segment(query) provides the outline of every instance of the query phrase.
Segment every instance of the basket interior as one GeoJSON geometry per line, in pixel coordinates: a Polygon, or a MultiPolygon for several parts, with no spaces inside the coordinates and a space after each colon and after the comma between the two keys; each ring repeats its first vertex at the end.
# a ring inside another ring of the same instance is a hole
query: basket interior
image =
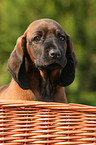
{"type": "Polygon", "coordinates": [[[85,105],[75,104],[53,103],[39,102],[16,102],[15,100],[15,103],[11,101],[7,102],[2,102],[1,100],[0,105],[0,145],[9,145],[24,145],[28,144],[35,145],[72,145],[87,144],[91,145],[92,144],[96,145],[96,107],[89,106],[85,105]]]}

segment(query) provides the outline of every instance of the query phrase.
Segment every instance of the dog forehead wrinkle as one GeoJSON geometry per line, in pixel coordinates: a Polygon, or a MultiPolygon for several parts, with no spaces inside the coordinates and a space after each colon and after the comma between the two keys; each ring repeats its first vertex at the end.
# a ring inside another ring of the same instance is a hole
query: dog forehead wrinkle
{"type": "Polygon", "coordinates": [[[51,33],[49,32],[54,33],[55,30],[56,32],[57,27],[53,26],[51,26],[51,27],[44,24],[43,23],[40,27],[40,25],[36,28],[34,29],[37,30],[32,33],[34,34],[35,33],[42,32],[43,34],[46,33],[51,33]]]}

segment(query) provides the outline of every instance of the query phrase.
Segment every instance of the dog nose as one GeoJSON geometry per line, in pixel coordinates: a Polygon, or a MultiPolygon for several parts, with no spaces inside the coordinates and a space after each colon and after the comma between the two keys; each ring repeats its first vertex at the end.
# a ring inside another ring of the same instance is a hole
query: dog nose
{"type": "Polygon", "coordinates": [[[52,49],[49,51],[49,56],[53,58],[55,57],[59,57],[57,58],[61,57],[61,53],[60,50],[52,49]]]}

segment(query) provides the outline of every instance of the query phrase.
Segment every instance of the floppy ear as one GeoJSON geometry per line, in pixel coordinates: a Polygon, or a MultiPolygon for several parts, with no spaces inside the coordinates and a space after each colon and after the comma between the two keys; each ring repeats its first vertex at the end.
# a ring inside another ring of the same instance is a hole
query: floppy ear
{"type": "Polygon", "coordinates": [[[9,60],[8,61],[7,68],[8,70],[11,74],[14,79],[19,85],[22,89],[29,89],[29,86],[26,73],[25,62],[25,54],[24,52],[26,48],[26,37],[25,39],[24,35],[23,35],[17,39],[17,42],[15,47],[13,51],[10,56],[9,60]]]}
{"type": "Polygon", "coordinates": [[[67,35],[67,50],[66,54],[67,62],[66,66],[64,67],[62,71],[59,79],[59,84],[58,82],[59,86],[65,86],[63,87],[70,85],[73,81],[75,77],[75,68],[77,64],[77,60],[75,54],[73,50],[72,44],[70,36],[67,35]]]}

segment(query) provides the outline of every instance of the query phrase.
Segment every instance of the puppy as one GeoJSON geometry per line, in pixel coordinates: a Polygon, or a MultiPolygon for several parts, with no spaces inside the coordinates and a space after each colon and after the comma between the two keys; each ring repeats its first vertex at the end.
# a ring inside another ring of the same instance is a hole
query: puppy
{"type": "Polygon", "coordinates": [[[9,58],[7,67],[12,76],[12,79],[10,84],[0,87],[0,99],[13,100],[29,100],[34,101],[39,100],[37,101],[59,102],[63,102],[67,103],[67,101],[64,88],[72,83],[75,77],[75,67],[77,63],[77,60],[73,49],[71,40],[70,36],[66,34],[66,33],[63,29],[56,21],[49,19],[41,19],[31,23],[27,29],[22,36],[17,39],[17,42],[15,47],[9,58]]]}

